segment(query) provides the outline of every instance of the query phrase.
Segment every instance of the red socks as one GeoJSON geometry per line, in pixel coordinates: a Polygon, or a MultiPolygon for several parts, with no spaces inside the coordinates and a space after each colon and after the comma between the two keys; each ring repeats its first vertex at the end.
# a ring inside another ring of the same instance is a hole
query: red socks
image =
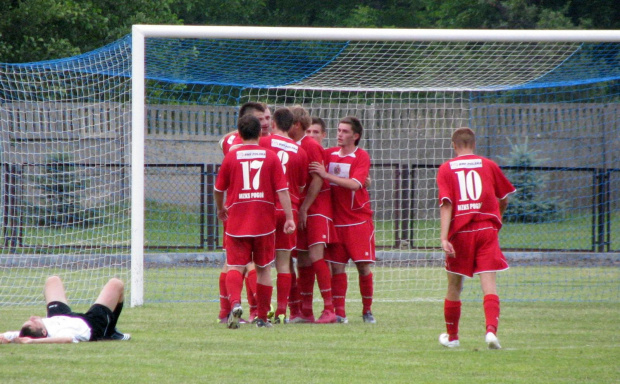
{"type": "Polygon", "coordinates": [[[276,317],[282,314],[286,314],[287,307],[289,298],[289,294],[291,289],[291,284],[292,278],[290,273],[277,273],[277,309],[275,313],[276,317]]]}
{"type": "Polygon", "coordinates": [[[320,259],[313,263],[313,267],[321,294],[324,302],[324,310],[334,311],[334,307],[332,299],[332,290],[331,273],[328,266],[326,261],[324,259],[320,259]]]}
{"type": "Polygon", "coordinates": [[[254,269],[249,271],[245,279],[245,283],[247,296],[247,301],[249,306],[250,312],[250,316],[256,312],[257,308],[257,297],[256,299],[257,291],[257,277],[256,270],[254,269]]]}
{"type": "Polygon", "coordinates": [[[257,311],[257,317],[265,321],[267,320],[267,314],[270,308],[271,301],[272,295],[273,287],[260,284],[257,284],[256,289],[257,302],[258,306],[257,311]]]}
{"type": "Polygon", "coordinates": [[[491,332],[495,334],[497,332],[499,320],[500,312],[500,304],[499,297],[493,294],[489,294],[484,296],[483,304],[485,316],[486,324],[486,333],[491,332]]]}
{"type": "Polygon", "coordinates": [[[291,287],[289,295],[289,299],[290,317],[292,318],[300,315],[300,311],[301,300],[297,284],[297,279],[296,274],[292,269],[291,274],[291,287]]]}
{"type": "Polygon", "coordinates": [[[340,273],[332,276],[332,289],[333,303],[335,308],[335,312],[337,316],[346,317],[345,304],[346,295],[348,282],[346,273],[340,273]]]}
{"type": "Polygon", "coordinates": [[[301,311],[304,316],[313,316],[313,295],[315,279],[314,269],[311,265],[306,267],[298,267],[298,287],[302,302],[301,305],[301,311]]]}
{"type": "Polygon", "coordinates": [[[461,314],[461,301],[452,301],[445,299],[444,304],[444,315],[446,326],[447,332],[449,336],[449,341],[458,340],[459,321],[461,314]]]}
{"type": "Polygon", "coordinates": [[[228,300],[231,308],[235,305],[241,303],[241,293],[243,286],[243,275],[239,271],[235,270],[229,270],[226,276],[226,289],[228,293],[228,300]]]}
{"type": "Polygon", "coordinates": [[[360,293],[362,297],[362,302],[363,308],[362,313],[365,314],[371,310],[373,299],[373,274],[371,273],[365,276],[360,275],[359,278],[360,293]]]}
{"type": "Polygon", "coordinates": [[[227,317],[231,310],[231,306],[228,297],[226,286],[226,279],[227,273],[221,272],[219,279],[219,287],[220,295],[219,293],[220,301],[220,311],[218,317],[221,319],[227,317]]]}

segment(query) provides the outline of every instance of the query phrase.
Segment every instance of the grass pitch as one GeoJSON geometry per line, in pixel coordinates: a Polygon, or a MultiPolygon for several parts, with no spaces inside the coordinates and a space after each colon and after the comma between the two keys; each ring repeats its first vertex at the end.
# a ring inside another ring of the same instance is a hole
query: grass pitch
{"type": "MultiPolygon", "coordinates": [[[[360,302],[348,303],[349,324],[313,325],[288,324],[260,330],[248,324],[237,330],[230,330],[216,322],[218,303],[164,303],[124,309],[119,325],[120,330],[133,334],[130,342],[81,343],[77,345],[0,345],[0,377],[3,383],[202,383],[238,382],[251,383],[270,382],[293,383],[584,383],[608,383],[620,381],[620,369],[617,362],[620,355],[620,308],[617,303],[503,302],[499,336],[503,350],[488,351],[484,342],[484,317],[481,302],[463,302],[460,336],[461,348],[448,350],[438,344],[437,337],[444,330],[442,302],[376,303],[373,311],[378,321],[376,325],[362,324],[360,302]]],[[[0,324],[3,329],[16,329],[30,314],[43,314],[43,307],[0,307],[0,324]]]]}

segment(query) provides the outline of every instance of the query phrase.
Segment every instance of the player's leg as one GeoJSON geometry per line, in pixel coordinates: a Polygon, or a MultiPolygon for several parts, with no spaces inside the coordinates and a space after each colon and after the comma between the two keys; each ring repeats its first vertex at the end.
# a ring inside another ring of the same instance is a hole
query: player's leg
{"type": "Polygon", "coordinates": [[[496,281],[496,272],[487,272],[479,274],[483,295],[483,304],[485,317],[486,331],[485,341],[486,341],[490,349],[501,349],[500,345],[496,335],[498,327],[500,312],[500,301],[497,294],[496,281]]]}
{"type": "Polygon", "coordinates": [[[447,291],[444,303],[444,318],[447,332],[441,335],[439,340],[441,344],[447,347],[458,347],[460,344],[458,335],[460,316],[461,318],[461,306],[460,295],[462,290],[464,278],[462,275],[448,272],[447,275],[447,291]]]}
{"type": "Polygon", "coordinates": [[[228,270],[228,267],[225,262],[219,277],[219,286],[220,310],[217,321],[221,323],[225,323],[231,310],[231,306],[228,297],[228,293],[226,287],[226,278],[228,270]]]}
{"type": "Polygon", "coordinates": [[[271,265],[274,261],[275,249],[275,234],[273,234],[253,238],[252,254],[252,258],[256,268],[257,280],[256,288],[257,308],[257,314],[254,323],[259,327],[268,327],[272,324],[267,322],[267,315],[270,309],[273,290],[271,275],[271,265]]]}
{"type": "Polygon", "coordinates": [[[291,289],[289,295],[289,299],[290,319],[293,319],[299,317],[301,313],[301,300],[298,287],[297,280],[297,275],[295,269],[295,262],[293,258],[297,259],[297,253],[294,249],[291,254],[291,262],[290,266],[291,276],[291,289]]]}
{"type": "Polygon", "coordinates": [[[301,300],[301,315],[299,318],[299,322],[314,322],[313,305],[313,296],[315,280],[315,273],[307,250],[298,250],[297,255],[298,287],[301,300]]]}
{"type": "Polygon", "coordinates": [[[47,304],[54,302],[61,302],[68,305],[65,289],[61,279],[57,276],[51,276],[46,280],[44,288],[44,296],[47,304]]]}
{"type": "MultiPolygon", "coordinates": [[[[342,323],[349,323],[346,314],[346,297],[348,286],[348,277],[346,273],[346,262],[338,262],[335,260],[331,260],[330,264],[332,275],[332,294],[335,311],[337,318],[337,322],[342,323]]],[[[338,253],[337,249],[341,247],[339,245],[335,245],[333,251],[333,257],[335,258],[338,253]]]]}
{"type": "Polygon", "coordinates": [[[124,303],[124,283],[120,279],[116,278],[111,278],[105,285],[101,291],[95,302],[97,304],[104,305],[112,311],[114,311],[119,303],[124,303]]]}
{"type": "Polygon", "coordinates": [[[374,290],[373,277],[371,267],[372,263],[368,262],[356,262],[356,266],[359,274],[359,285],[363,308],[362,311],[363,319],[365,323],[377,323],[372,313],[372,306],[374,290]]]}
{"type": "Polygon", "coordinates": [[[326,323],[335,323],[337,319],[334,310],[331,282],[331,274],[330,269],[325,260],[324,257],[325,244],[321,243],[310,245],[309,255],[319,288],[324,304],[324,309],[321,315],[316,322],[321,324],[326,323]]]}
{"type": "Polygon", "coordinates": [[[228,298],[231,306],[231,310],[227,320],[227,327],[231,329],[235,329],[239,327],[239,323],[243,312],[241,305],[241,294],[243,287],[243,273],[246,268],[247,264],[251,262],[252,254],[252,239],[240,237],[228,237],[226,244],[226,254],[228,269],[226,276],[226,289],[228,294],[228,298]]]}
{"type": "Polygon", "coordinates": [[[280,316],[286,316],[286,312],[291,288],[291,279],[292,281],[290,266],[291,268],[291,260],[290,251],[284,250],[276,250],[276,262],[277,278],[276,282],[277,288],[277,307],[274,318],[276,322],[283,322],[285,318],[280,318],[280,316]]]}
{"type": "Polygon", "coordinates": [[[257,305],[257,274],[254,263],[249,263],[246,267],[244,277],[248,305],[250,310],[250,314],[249,321],[253,321],[256,316],[258,303],[257,305]]]}

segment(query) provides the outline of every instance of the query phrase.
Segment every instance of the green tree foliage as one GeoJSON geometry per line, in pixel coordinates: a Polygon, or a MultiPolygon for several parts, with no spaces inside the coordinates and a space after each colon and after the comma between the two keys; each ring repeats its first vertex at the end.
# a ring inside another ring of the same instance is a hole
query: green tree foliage
{"type": "Polygon", "coordinates": [[[162,24],[216,25],[299,26],[330,27],[452,28],[567,29],[620,29],[620,8],[615,0],[549,0],[543,2],[539,0],[345,0],[192,0],[135,0],[124,2],[112,0],[0,0],[0,62],[18,63],[62,58],[86,52],[110,43],[131,32],[131,25],[139,23],[162,24]]]}
{"type": "Polygon", "coordinates": [[[546,160],[538,158],[539,152],[531,149],[528,146],[527,136],[522,143],[511,144],[511,152],[508,157],[501,158],[508,166],[519,167],[516,169],[509,169],[505,171],[505,174],[518,191],[510,196],[510,202],[504,216],[504,220],[508,222],[533,223],[551,222],[557,219],[560,213],[562,204],[558,201],[554,199],[544,197],[543,193],[546,189],[546,184],[549,178],[541,171],[534,169],[540,165],[546,160]]]}

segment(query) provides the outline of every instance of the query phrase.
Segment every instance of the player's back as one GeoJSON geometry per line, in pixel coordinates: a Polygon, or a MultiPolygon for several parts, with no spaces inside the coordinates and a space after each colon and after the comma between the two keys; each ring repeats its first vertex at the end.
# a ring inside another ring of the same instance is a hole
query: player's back
{"type": "Polygon", "coordinates": [[[288,189],[279,159],[274,153],[257,145],[243,145],[230,151],[224,158],[216,183],[216,191],[226,191],[226,204],[229,214],[226,231],[230,236],[252,236],[263,235],[274,231],[275,225],[274,215],[277,191],[288,189]]]}
{"type": "Polygon", "coordinates": [[[260,146],[271,150],[277,155],[282,165],[283,171],[287,179],[291,203],[294,208],[298,208],[301,197],[301,191],[306,185],[306,181],[308,165],[308,159],[305,150],[291,139],[280,135],[274,134],[260,139],[260,146]]]}

